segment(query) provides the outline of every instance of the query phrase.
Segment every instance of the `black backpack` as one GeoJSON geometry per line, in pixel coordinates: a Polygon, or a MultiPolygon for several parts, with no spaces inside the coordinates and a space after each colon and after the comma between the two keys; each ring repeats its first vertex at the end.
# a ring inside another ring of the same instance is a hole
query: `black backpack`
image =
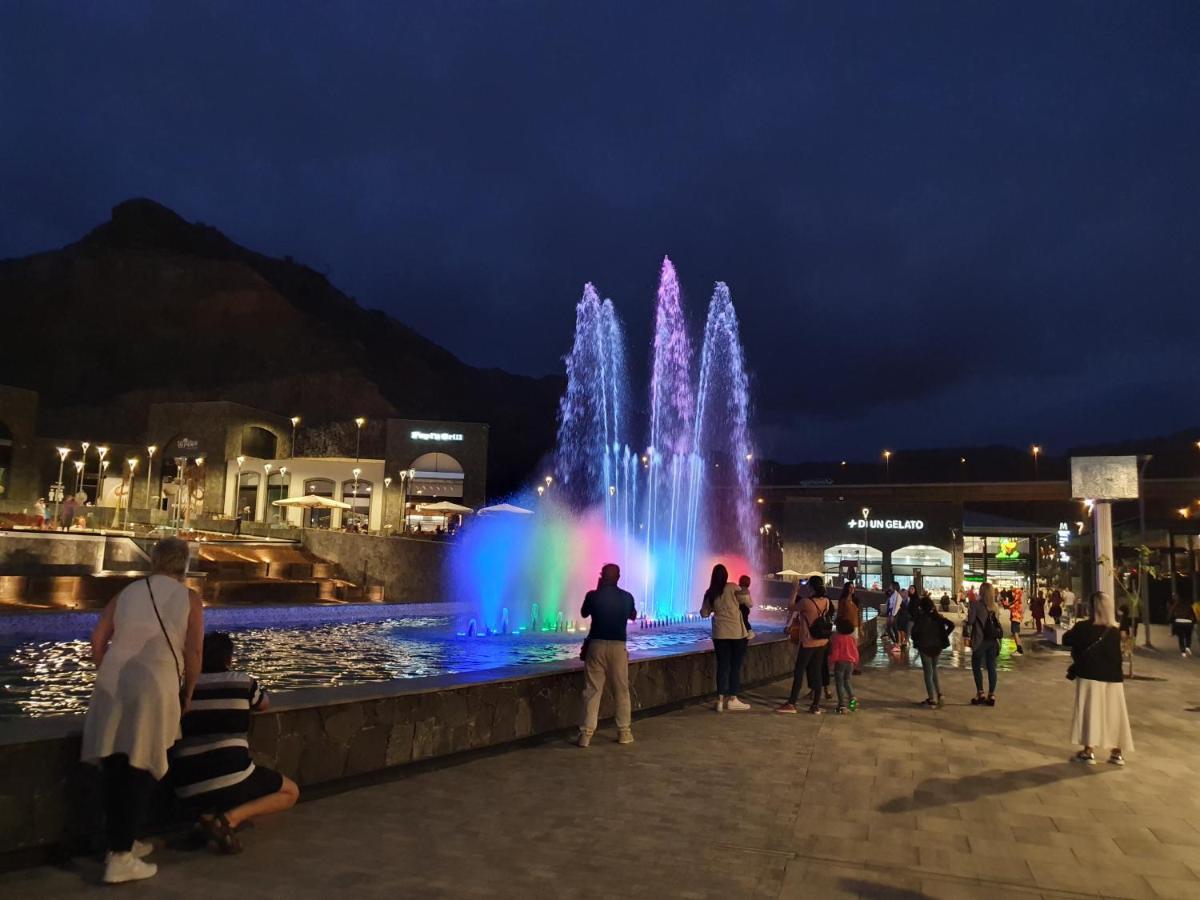
{"type": "MultiPolygon", "coordinates": [[[[821,640],[830,638],[834,630],[833,613],[833,604],[826,598],[822,598],[827,600],[826,611],[814,620],[809,626],[809,633],[812,639],[821,640]]],[[[814,604],[817,602],[814,597],[814,604]]]]}
{"type": "Polygon", "coordinates": [[[984,641],[1001,640],[1003,637],[1003,629],[995,613],[989,611],[985,620],[982,626],[982,636],[984,641]]]}

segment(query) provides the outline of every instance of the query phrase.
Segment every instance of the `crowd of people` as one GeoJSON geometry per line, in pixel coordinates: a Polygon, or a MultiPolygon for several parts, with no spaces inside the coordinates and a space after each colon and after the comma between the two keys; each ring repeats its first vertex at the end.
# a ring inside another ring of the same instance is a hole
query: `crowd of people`
{"type": "MultiPolygon", "coordinates": [[[[821,715],[824,701],[831,700],[830,681],[836,686],[838,715],[860,709],[853,678],[859,667],[858,631],[863,621],[852,580],[843,586],[836,603],[829,597],[823,577],[813,576],[797,587],[790,605],[786,630],[797,651],[788,699],[774,710],[777,714],[794,715],[803,694],[809,714],[821,715]]],[[[1070,739],[1081,747],[1073,761],[1094,764],[1096,747],[1109,750],[1108,762],[1121,767],[1132,742],[1123,689],[1121,623],[1110,595],[1097,593],[1079,609],[1074,626],[1062,637],[1074,660],[1066,676],[1075,681],[1075,700],[1070,739]]],[[[620,571],[614,563],[604,566],[597,589],[587,594],[580,614],[593,621],[581,655],[585,660],[584,713],[575,742],[581,747],[589,746],[597,726],[600,700],[607,682],[614,692],[619,744],[633,743],[625,637],[627,624],[638,616],[633,596],[618,586],[620,571]]],[[[716,666],[716,697],[712,708],[718,712],[750,710],[741,695],[741,671],[750,636],[751,581],[743,575],[735,587],[724,564],[715,567],[700,607],[701,617],[711,619],[716,666]]],[[[997,660],[1007,633],[1000,617],[1008,617],[1007,635],[1019,655],[1024,652],[1020,639],[1025,599],[1019,590],[998,591],[987,581],[968,594],[962,625],[962,646],[970,652],[975,694],[968,702],[975,707],[995,707],[998,676],[997,660]]],[[[920,659],[926,696],[917,705],[934,709],[945,706],[938,665],[958,626],[943,613],[951,605],[948,597],[936,605],[928,592],[902,588],[893,582],[884,607],[887,640],[904,653],[911,644],[920,659]]],[[[1047,598],[1039,594],[1029,609],[1039,627],[1046,614],[1047,598]]],[[[1194,619],[1179,611],[1177,634],[1190,636],[1194,619]]],[[[1057,590],[1050,600],[1050,615],[1055,618],[1054,608],[1066,599],[1057,590]]]]}
{"type": "Polygon", "coordinates": [[[204,633],[203,607],[199,596],[185,585],[190,547],[177,537],[156,543],[151,556],[151,574],[128,585],[105,608],[91,636],[92,657],[99,668],[84,724],[81,759],[100,768],[107,848],[102,881],[112,884],[145,879],[156,875],[157,867],[146,859],[155,848],[141,838],[150,801],[157,784],[166,778],[182,808],[194,815],[197,835],[227,854],[241,851],[237,828],[249,819],[291,807],[300,794],[293,780],[253,762],[249,748],[250,715],[267,709],[268,697],[251,675],[233,669],[233,640],[222,632],[204,633]]]}

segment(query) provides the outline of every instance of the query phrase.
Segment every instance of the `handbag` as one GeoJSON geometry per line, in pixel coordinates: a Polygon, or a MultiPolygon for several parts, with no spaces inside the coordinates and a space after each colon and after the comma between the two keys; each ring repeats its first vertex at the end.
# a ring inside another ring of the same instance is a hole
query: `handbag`
{"type": "Polygon", "coordinates": [[[186,700],[184,696],[184,679],[180,667],[178,657],[158,609],[150,578],[146,576],[145,580],[154,612],[171,653],[172,659],[176,669],[181,709],[184,705],[186,700]]]}
{"type": "MultiPolygon", "coordinates": [[[[1088,657],[1097,645],[1098,645],[1107,637],[1108,629],[1106,628],[1105,633],[1091,643],[1081,655],[1080,662],[1088,657]]],[[[1065,676],[1067,680],[1073,681],[1077,679],[1077,663],[1073,661],[1068,667],[1065,676]]]]}

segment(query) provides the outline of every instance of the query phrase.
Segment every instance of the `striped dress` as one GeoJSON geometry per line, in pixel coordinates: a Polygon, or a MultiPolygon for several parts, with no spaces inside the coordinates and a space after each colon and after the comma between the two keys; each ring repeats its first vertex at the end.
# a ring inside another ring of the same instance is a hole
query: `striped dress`
{"type": "Polygon", "coordinates": [[[190,802],[203,801],[208,794],[232,788],[248,779],[256,769],[249,750],[248,734],[252,710],[262,704],[264,693],[255,679],[244,672],[229,671],[201,674],[195,687],[191,708],[182,721],[183,738],[171,751],[172,780],[177,797],[190,802]]]}

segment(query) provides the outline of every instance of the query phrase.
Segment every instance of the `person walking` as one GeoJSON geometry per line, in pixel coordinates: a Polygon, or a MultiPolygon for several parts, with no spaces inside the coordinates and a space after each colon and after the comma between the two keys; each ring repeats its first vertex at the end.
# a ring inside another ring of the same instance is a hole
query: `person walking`
{"type": "Polygon", "coordinates": [[[583,653],[585,661],[585,688],[583,694],[583,716],[576,742],[581,749],[588,747],[598,724],[599,710],[606,682],[610,685],[615,703],[615,718],[618,731],[618,744],[631,744],[634,740],[631,728],[631,702],[628,683],[628,656],[626,644],[626,623],[637,618],[634,596],[619,587],[620,569],[615,563],[608,563],[602,567],[597,588],[587,593],[581,608],[581,617],[592,618],[583,653]]]}
{"type": "Polygon", "coordinates": [[[714,708],[717,712],[749,710],[750,705],[739,699],[741,669],[748,641],[748,635],[741,605],[752,603],[748,590],[743,595],[728,580],[728,571],[724,565],[718,564],[713,568],[709,587],[704,596],[700,616],[712,619],[712,632],[715,651],[717,696],[714,708]]]}
{"type": "Polygon", "coordinates": [[[923,596],[918,603],[912,627],[912,640],[918,651],[922,666],[927,694],[927,698],[920,704],[929,707],[942,707],[944,703],[938,676],[938,662],[940,655],[950,644],[950,635],[954,628],[954,623],[937,612],[929,596],[923,596]]]}
{"type": "Polygon", "coordinates": [[[993,587],[989,582],[983,582],[980,587],[978,599],[970,603],[964,625],[964,638],[972,653],[972,669],[977,695],[970,701],[972,705],[995,706],[995,690],[997,682],[997,672],[996,663],[1003,631],[998,618],[998,610],[993,587]],[[983,670],[986,666],[988,677],[988,691],[985,699],[983,688],[983,670]]]}
{"type": "Polygon", "coordinates": [[[142,859],[154,849],[138,839],[154,785],[168,770],[168,750],[181,736],[180,721],[200,672],[203,631],[203,608],[200,598],[185,585],[190,547],[175,537],[157,542],[151,554],[151,575],[130,584],[106,606],[91,636],[92,655],[99,668],[83,728],[81,760],[101,767],[107,848],[103,882],[118,883],[153,877],[157,866],[142,859]]]}
{"type": "Polygon", "coordinates": [[[1073,662],[1068,670],[1068,678],[1075,680],[1075,699],[1071,730],[1071,741],[1083,748],[1071,759],[1076,762],[1092,765],[1096,762],[1094,750],[1098,747],[1110,748],[1109,763],[1118,766],[1125,766],[1123,752],[1134,750],[1124,693],[1120,638],[1112,597],[1103,591],[1092,595],[1092,611],[1090,619],[1078,622],[1063,638],[1063,643],[1071,648],[1073,662]]]}
{"type": "Polygon", "coordinates": [[[1063,598],[1061,592],[1056,589],[1051,594],[1049,612],[1055,626],[1058,627],[1062,625],[1063,609],[1063,598]]]}
{"type": "Polygon", "coordinates": [[[1009,592],[1008,600],[1005,605],[1008,610],[1010,619],[1010,633],[1015,645],[1015,649],[1018,654],[1023,655],[1023,648],[1020,638],[1020,633],[1023,620],[1023,597],[1021,589],[1009,592]]]}
{"type": "Polygon", "coordinates": [[[46,524],[46,520],[47,506],[44,498],[39,497],[33,507],[36,520],[36,527],[40,530],[44,528],[46,524]]]}
{"type": "Polygon", "coordinates": [[[1180,650],[1181,657],[1186,657],[1192,655],[1190,646],[1195,623],[1195,613],[1190,604],[1184,603],[1178,595],[1173,595],[1168,614],[1171,624],[1172,634],[1176,636],[1180,650]]]}
{"type": "Polygon", "coordinates": [[[822,669],[833,628],[833,604],[826,595],[823,578],[815,575],[808,579],[809,595],[795,602],[789,625],[789,632],[794,628],[799,645],[792,684],[787,702],[778,707],[776,713],[793,714],[797,712],[796,704],[806,675],[811,693],[810,714],[821,714],[822,680],[822,669]]]}
{"type": "Polygon", "coordinates": [[[1030,611],[1033,621],[1034,629],[1040,636],[1044,628],[1046,609],[1046,599],[1043,591],[1038,591],[1035,596],[1030,602],[1030,611]]]}
{"type": "Polygon", "coordinates": [[[893,581],[888,595],[886,599],[886,634],[893,643],[897,643],[899,639],[895,625],[895,620],[901,604],[902,598],[901,590],[898,582],[893,581]]]}
{"type": "Polygon", "coordinates": [[[831,638],[828,656],[829,664],[833,669],[833,674],[837,692],[837,714],[845,714],[847,709],[858,710],[858,702],[853,690],[851,677],[855,669],[859,664],[860,658],[853,620],[838,617],[835,624],[835,632],[831,638]]]}

